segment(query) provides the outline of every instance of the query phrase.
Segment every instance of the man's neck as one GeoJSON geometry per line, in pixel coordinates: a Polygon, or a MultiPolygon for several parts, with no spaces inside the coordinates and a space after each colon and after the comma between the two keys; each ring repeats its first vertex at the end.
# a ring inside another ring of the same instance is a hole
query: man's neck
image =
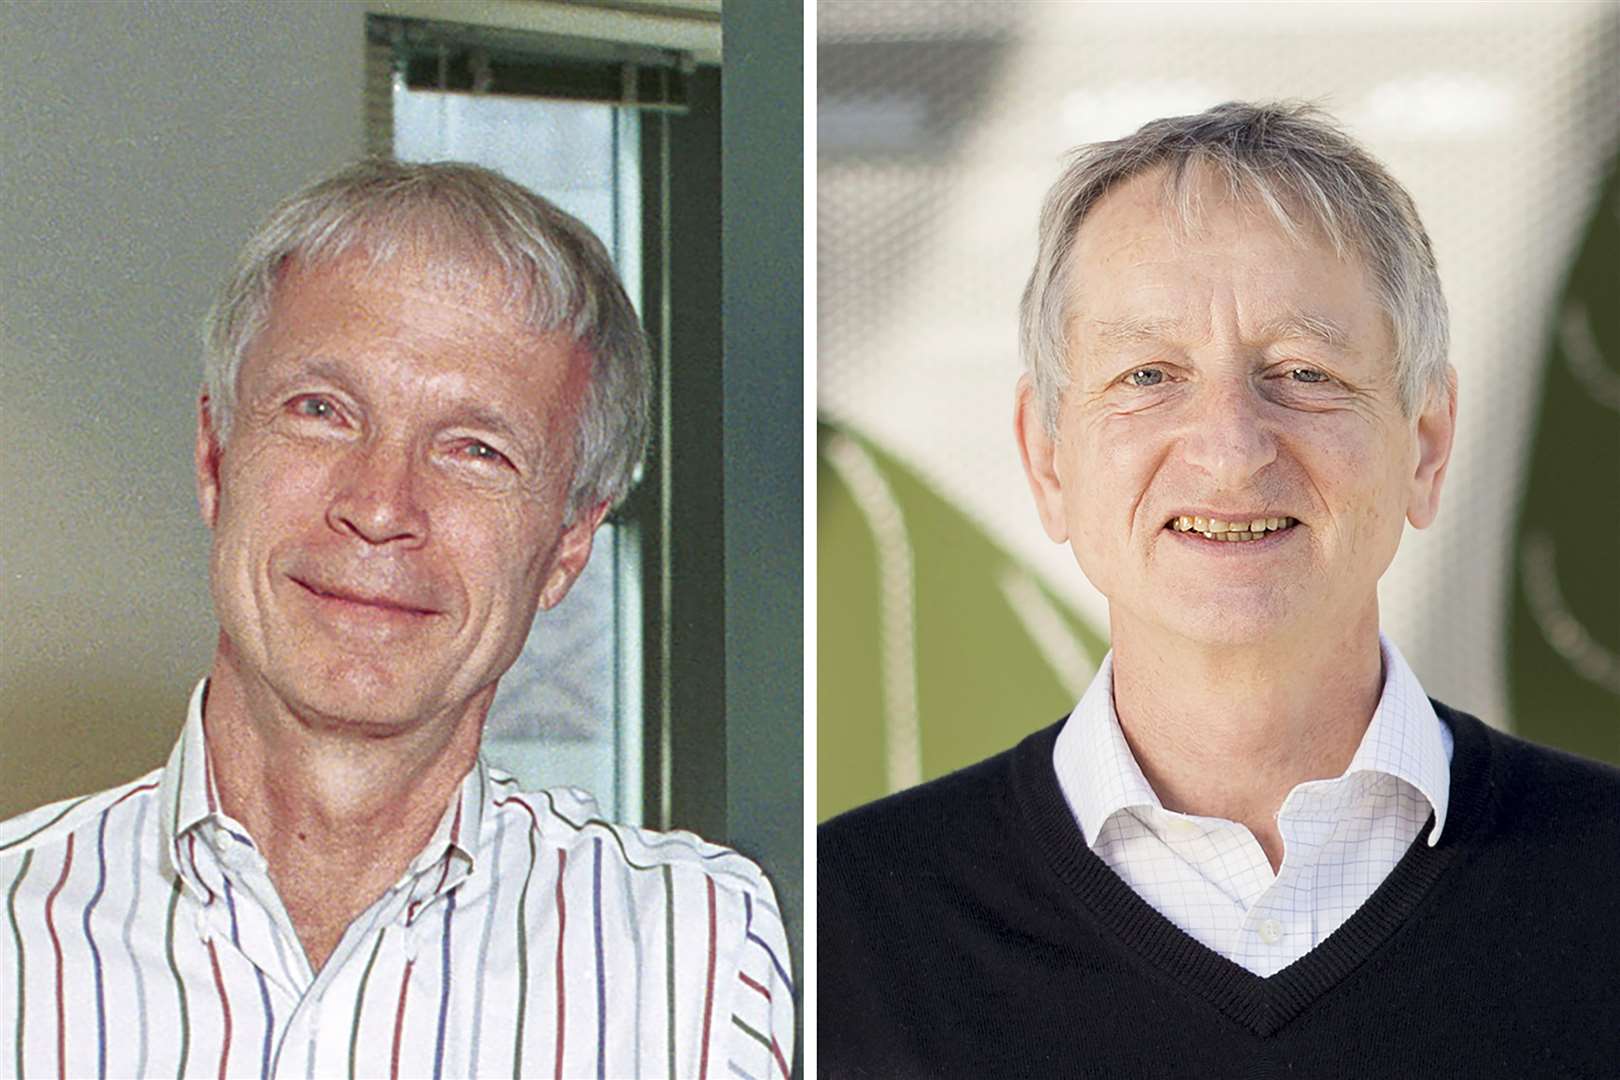
{"type": "Polygon", "coordinates": [[[204,719],[209,755],[222,811],[245,826],[267,861],[270,877],[290,916],[313,969],[320,970],[351,922],[397,881],[429,839],[476,757],[487,700],[458,723],[384,738],[345,732],[329,723],[310,724],[263,686],[254,684],[223,657],[216,657],[209,681],[204,719]]]}
{"type": "Polygon", "coordinates": [[[1122,619],[1114,620],[1113,701],[1124,735],[1145,777],[1168,810],[1237,821],[1251,829],[1275,871],[1283,858],[1283,843],[1274,818],[1291,789],[1302,782],[1339,776],[1352,760],[1382,693],[1383,675],[1375,605],[1361,617],[1327,633],[1281,636],[1256,645],[1237,648],[1170,639],[1122,619]]]}

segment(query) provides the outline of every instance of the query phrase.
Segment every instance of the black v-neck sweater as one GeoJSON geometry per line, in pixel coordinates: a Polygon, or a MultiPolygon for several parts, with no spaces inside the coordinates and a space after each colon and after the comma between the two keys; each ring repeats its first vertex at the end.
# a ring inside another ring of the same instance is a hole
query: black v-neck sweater
{"type": "Polygon", "coordinates": [[[1059,787],[1051,758],[1058,724],[985,762],[840,816],[821,827],[818,844],[818,1069],[824,1077],[1143,1077],[1620,1077],[1620,771],[1495,733],[1472,716],[1434,704],[1455,736],[1448,819],[1439,845],[1427,846],[1427,828],[1372,897],[1320,946],[1270,979],[1254,975],[1189,938],[1138,896],[1088,849],[1059,787]]]}

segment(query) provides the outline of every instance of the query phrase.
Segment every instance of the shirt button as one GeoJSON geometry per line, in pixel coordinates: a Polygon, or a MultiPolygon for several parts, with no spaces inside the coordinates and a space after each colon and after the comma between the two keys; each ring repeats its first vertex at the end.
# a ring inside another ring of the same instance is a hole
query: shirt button
{"type": "Polygon", "coordinates": [[[1259,936],[1263,942],[1269,945],[1274,944],[1282,938],[1283,930],[1281,925],[1276,919],[1268,918],[1261,923],[1258,929],[1259,936]]]}

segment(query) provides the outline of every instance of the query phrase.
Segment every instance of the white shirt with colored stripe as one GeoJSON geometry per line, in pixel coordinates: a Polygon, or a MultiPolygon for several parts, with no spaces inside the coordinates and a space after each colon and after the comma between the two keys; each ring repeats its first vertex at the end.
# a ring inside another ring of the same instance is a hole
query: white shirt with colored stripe
{"type": "Polygon", "coordinates": [[[1303,956],[1341,926],[1384,881],[1433,815],[1427,843],[1437,844],[1446,818],[1452,737],[1394,644],[1380,634],[1384,679],[1381,696],[1359,747],[1342,776],[1299,784],[1289,793],[1276,817],[1286,852],[1276,873],[1250,829],[1233,821],[1168,812],[1146,780],[1123,735],[1113,704],[1111,653],[1058,736],[1053,753],[1058,782],[1090,848],[1144,900],[1190,937],[1255,974],[1269,977],[1303,956]]]}
{"type": "Polygon", "coordinates": [[[783,1077],[792,1054],[793,992],[784,932],[770,883],[752,861],[687,833],[659,833],[601,822],[590,798],[574,788],[528,793],[480,759],[430,841],[393,888],[354,921],[320,973],[312,971],[256,847],[241,826],[221,812],[206,762],[199,684],[181,737],[166,767],[121,788],[36,810],[0,825],[0,1076],[113,1077],[470,1077],[783,1077]]]}

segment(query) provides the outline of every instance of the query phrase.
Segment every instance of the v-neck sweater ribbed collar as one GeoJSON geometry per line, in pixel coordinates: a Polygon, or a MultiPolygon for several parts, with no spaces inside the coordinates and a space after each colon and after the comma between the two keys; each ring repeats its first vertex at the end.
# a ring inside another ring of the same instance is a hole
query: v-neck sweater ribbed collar
{"type": "Polygon", "coordinates": [[[1496,810],[1490,793],[1501,786],[1493,771],[1499,767],[1483,724],[1436,702],[1435,709],[1454,735],[1448,824],[1437,846],[1416,841],[1375,893],[1334,933],[1298,961],[1267,979],[1253,974],[1189,937],[1140,897],[1090,850],[1064,797],[1053,766],[1053,747],[1062,725],[1055,725],[1029,737],[1014,750],[1010,761],[1014,810],[1023,820],[1023,834],[1043,865],[1066,887],[1060,891],[1145,960],[1260,1037],[1275,1033],[1344,979],[1403,926],[1476,833],[1487,827],[1496,810]]]}

